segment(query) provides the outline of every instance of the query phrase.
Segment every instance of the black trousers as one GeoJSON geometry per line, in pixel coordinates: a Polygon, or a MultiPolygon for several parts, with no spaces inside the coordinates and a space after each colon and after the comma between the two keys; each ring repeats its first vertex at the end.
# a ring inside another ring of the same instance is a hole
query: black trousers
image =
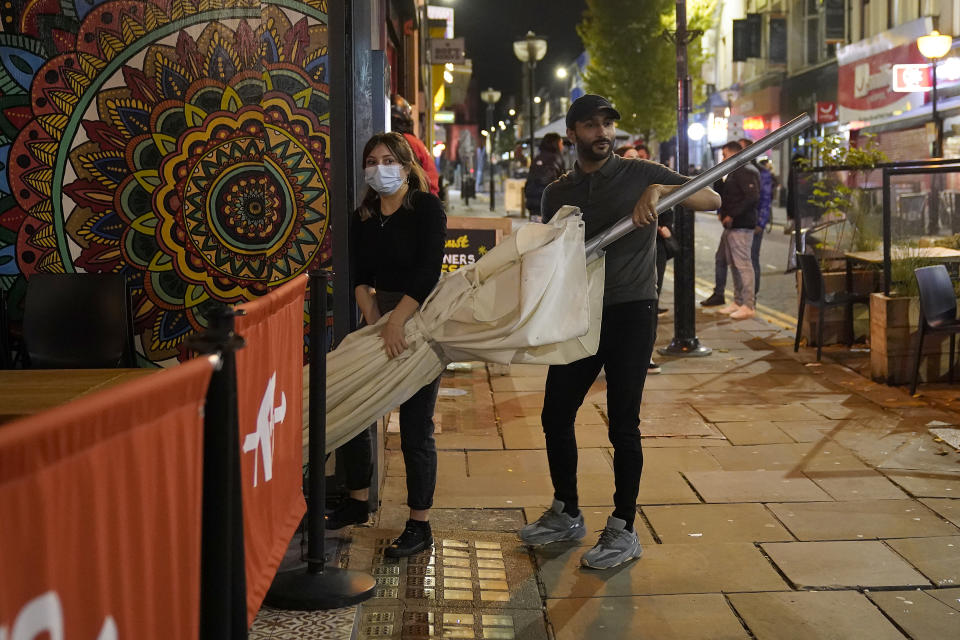
{"type": "Polygon", "coordinates": [[[556,498],[569,506],[578,506],[577,475],[578,452],[575,434],[575,416],[587,392],[602,368],[606,371],[608,416],[608,436],[614,449],[615,505],[614,515],[632,526],[636,513],[636,505],[643,463],[639,415],[643,388],[655,340],[657,321],[657,303],[654,299],[608,306],[604,308],[598,354],[569,364],[550,367],[547,376],[544,405],[541,417],[545,436],[549,467],[556,498]]]}

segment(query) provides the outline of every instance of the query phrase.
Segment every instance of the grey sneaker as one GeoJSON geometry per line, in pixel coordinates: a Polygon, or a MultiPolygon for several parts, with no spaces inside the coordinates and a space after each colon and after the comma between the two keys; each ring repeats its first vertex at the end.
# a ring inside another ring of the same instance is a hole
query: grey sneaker
{"type": "Polygon", "coordinates": [[[582,566],[595,569],[606,569],[618,566],[642,555],[642,549],[635,531],[625,531],[625,521],[610,515],[596,545],[582,556],[581,561],[582,566]]]}
{"type": "Polygon", "coordinates": [[[579,540],[585,536],[586,530],[582,512],[575,518],[563,512],[564,503],[554,498],[550,509],[546,510],[538,520],[523,527],[519,532],[520,539],[525,543],[532,546],[538,546],[560,541],[573,540],[579,540]]]}

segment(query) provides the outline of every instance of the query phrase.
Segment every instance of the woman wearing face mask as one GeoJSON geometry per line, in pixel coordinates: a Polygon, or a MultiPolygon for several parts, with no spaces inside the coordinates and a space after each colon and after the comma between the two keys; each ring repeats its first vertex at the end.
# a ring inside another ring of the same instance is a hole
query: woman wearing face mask
{"type": "MultiPolygon", "coordinates": [[[[367,324],[372,325],[388,312],[392,312],[380,333],[387,355],[394,359],[406,350],[403,327],[434,287],[440,277],[446,230],[446,217],[439,199],[430,193],[427,180],[409,145],[400,133],[375,134],[366,144],[363,152],[366,189],[359,208],[351,217],[351,262],[357,303],[367,324]]],[[[402,451],[405,464],[410,515],[403,533],[384,551],[391,557],[408,556],[428,548],[433,542],[429,516],[436,480],[437,458],[435,445],[433,416],[440,380],[439,376],[400,406],[399,415],[402,451]]],[[[344,459],[350,496],[328,517],[327,528],[333,530],[352,524],[366,523],[369,513],[368,503],[372,469],[370,434],[365,430],[339,450],[344,459]]]]}

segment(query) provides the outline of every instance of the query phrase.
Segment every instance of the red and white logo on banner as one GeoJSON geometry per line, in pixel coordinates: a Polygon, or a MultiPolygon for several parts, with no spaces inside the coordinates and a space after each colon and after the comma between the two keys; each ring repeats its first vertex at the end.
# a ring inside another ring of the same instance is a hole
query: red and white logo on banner
{"type": "Polygon", "coordinates": [[[816,102],[816,114],[815,121],[818,123],[834,122],[838,119],[837,106],[836,102],[816,102]]]}

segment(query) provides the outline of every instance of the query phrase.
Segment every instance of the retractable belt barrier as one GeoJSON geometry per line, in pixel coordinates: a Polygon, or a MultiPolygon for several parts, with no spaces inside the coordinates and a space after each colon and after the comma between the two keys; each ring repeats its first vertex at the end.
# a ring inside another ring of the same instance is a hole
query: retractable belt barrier
{"type": "Polygon", "coordinates": [[[120,639],[160,640],[197,638],[200,616],[202,465],[205,397],[218,356],[204,357],[99,392],[0,427],[0,638],[120,639]]]}

